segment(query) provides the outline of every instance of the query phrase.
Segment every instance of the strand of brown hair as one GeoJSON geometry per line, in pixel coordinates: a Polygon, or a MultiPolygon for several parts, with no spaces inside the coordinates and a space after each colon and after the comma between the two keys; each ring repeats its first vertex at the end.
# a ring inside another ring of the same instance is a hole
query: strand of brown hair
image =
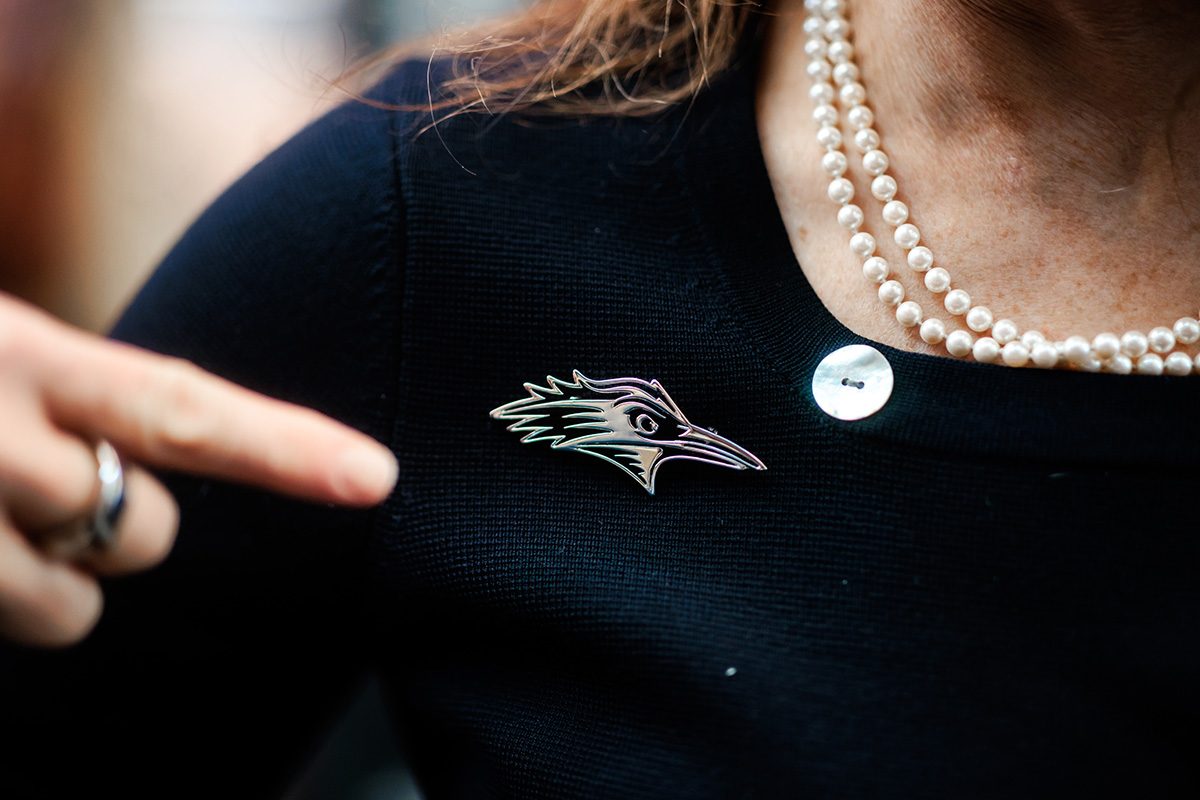
{"type": "Polygon", "coordinates": [[[446,60],[448,78],[429,88],[428,103],[419,107],[392,105],[386,107],[431,112],[436,123],[463,113],[505,114],[511,112],[575,116],[606,115],[635,116],[653,114],[693,96],[730,63],[752,13],[761,11],[768,3],[757,0],[536,0],[526,9],[476,26],[401,44],[355,67],[339,81],[340,88],[367,84],[397,61],[422,56],[446,60]]]}

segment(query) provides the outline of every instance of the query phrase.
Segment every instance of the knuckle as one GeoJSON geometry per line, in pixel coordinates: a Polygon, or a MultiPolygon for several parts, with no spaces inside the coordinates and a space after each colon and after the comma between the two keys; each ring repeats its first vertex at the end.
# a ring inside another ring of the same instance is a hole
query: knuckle
{"type": "Polygon", "coordinates": [[[122,563],[122,571],[137,571],[151,568],[164,561],[173,548],[178,527],[179,511],[175,499],[159,481],[142,469],[134,467],[127,476],[131,504],[117,531],[117,552],[113,553],[109,564],[122,563]]]}
{"type": "Polygon", "coordinates": [[[20,345],[20,335],[14,330],[15,324],[10,320],[4,320],[0,325],[0,363],[6,371],[19,364],[21,360],[20,345]]]}
{"type": "Polygon", "coordinates": [[[38,557],[17,530],[0,526],[0,633],[21,641],[40,646],[62,646],[74,643],[85,637],[94,627],[100,616],[103,599],[98,582],[91,576],[67,564],[38,557]]]}
{"type": "MultiPolygon", "coordinates": [[[[47,583],[25,598],[23,613],[26,618],[25,627],[29,628],[40,643],[55,646],[63,646],[77,643],[88,635],[95,626],[99,617],[99,603],[86,602],[81,593],[64,591],[61,587],[56,587],[47,583]]],[[[98,588],[93,588],[98,600],[99,594],[98,588]]]]}
{"type": "Polygon", "coordinates": [[[73,627],[77,615],[67,594],[54,586],[48,581],[43,581],[31,594],[28,599],[31,615],[42,622],[47,628],[63,634],[73,627]]]}
{"type": "Polygon", "coordinates": [[[7,370],[27,365],[37,357],[38,343],[42,337],[30,330],[30,324],[23,314],[11,313],[6,310],[0,322],[0,362],[7,370]]]}
{"type": "Polygon", "coordinates": [[[58,510],[72,516],[86,514],[94,508],[98,500],[99,488],[94,471],[90,471],[74,479],[65,481],[61,475],[56,476],[51,474],[36,476],[35,494],[48,506],[47,511],[58,510]]]}
{"type": "Polygon", "coordinates": [[[202,371],[192,363],[183,359],[171,358],[163,366],[159,374],[161,390],[152,400],[156,405],[149,416],[154,422],[149,438],[152,449],[165,451],[178,455],[186,455],[200,451],[217,431],[210,404],[206,403],[202,371]]]}
{"type": "Polygon", "coordinates": [[[83,640],[94,628],[97,620],[91,616],[71,609],[67,609],[48,619],[43,626],[43,636],[46,644],[57,646],[65,646],[75,644],[83,640]]]}
{"type": "Polygon", "coordinates": [[[147,532],[146,539],[143,549],[143,559],[148,568],[162,563],[173,549],[178,529],[179,512],[177,504],[172,497],[163,490],[165,497],[162,512],[162,518],[152,530],[147,532]]]}
{"type": "Polygon", "coordinates": [[[78,449],[63,450],[61,460],[40,473],[42,495],[54,506],[68,512],[82,514],[94,508],[97,502],[100,488],[96,470],[95,457],[83,447],[78,445],[78,449]],[[69,469],[66,463],[69,459],[71,465],[69,469]]]}
{"type": "Polygon", "coordinates": [[[94,468],[81,446],[79,454],[62,448],[54,449],[47,447],[46,452],[57,454],[58,458],[47,458],[40,455],[15,463],[7,460],[0,461],[0,492],[10,501],[31,504],[55,517],[87,513],[96,503],[98,489],[94,468]]]}

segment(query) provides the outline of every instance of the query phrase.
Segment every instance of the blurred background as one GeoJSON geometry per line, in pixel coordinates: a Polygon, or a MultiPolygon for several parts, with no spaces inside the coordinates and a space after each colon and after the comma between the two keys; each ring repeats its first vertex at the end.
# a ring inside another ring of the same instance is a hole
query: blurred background
{"type": "MultiPolygon", "coordinates": [[[[343,98],[330,84],[353,62],[394,42],[479,20],[515,7],[521,0],[0,0],[0,281],[0,290],[24,297],[75,324],[103,332],[191,220],[233,180],[312,118],[343,98]]],[[[359,696],[291,791],[287,799],[410,800],[418,797],[380,706],[378,687],[367,679],[359,696]]]]}
{"type": "Polygon", "coordinates": [[[517,6],[520,0],[0,0],[0,205],[0,289],[31,299],[76,324],[102,331],[186,226],[225,186],[310,119],[344,97],[328,84],[359,58],[396,41],[483,19],[517,6]]]}

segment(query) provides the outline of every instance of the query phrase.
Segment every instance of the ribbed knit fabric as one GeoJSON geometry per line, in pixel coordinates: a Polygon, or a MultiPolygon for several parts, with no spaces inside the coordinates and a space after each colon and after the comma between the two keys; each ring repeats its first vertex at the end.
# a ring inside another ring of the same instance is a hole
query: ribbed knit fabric
{"type": "MultiPolygon", "coordinates": [[[[1200,379],[1018,370],[902,351],[873,342],[895,369],[895,392],[879,414],[854,423],[827,417],[811,399],[811,372],[828,351],[863,340],[827,312],[794,260],[763,163],[753,118],[754,46],[736,64],[689,104],[648,119],[557,121],[463,116],[417,138],[423,115],[346,105],[314,124],[241,180],[194,225],[115,329],[116,337],[184,357],[263,391],[321,408],[389,443],[401,461],[399,487],[386,505],[369,513],[317,507],[211,481],[172,477],[184,519],[175,553],[152,573],[108,583],[109,605],[96,633],[84,645],[58,654],[0,648],[0,730],[16,741],[0,750],[0,797],[46,797],[103,786],[127,796],[255,796],[276,794],[309,752],[363,670],[377,669],[428,799],[1195,796],[1200,782],[1197,498],[1200,379]],[[658,378],[691,420],[746,446],[769,466],[764,473],[675,461],[662,468],[655,496],[603,460],[521,441],[487,411],[526,394],[522,384],[579,370],[592,378],[658,378]],[[45,752],[60,767],[38,774],[45,752]]],[[[401,66],[376,96],[418,103],[426,97],[425,63],[401,66]]]]}

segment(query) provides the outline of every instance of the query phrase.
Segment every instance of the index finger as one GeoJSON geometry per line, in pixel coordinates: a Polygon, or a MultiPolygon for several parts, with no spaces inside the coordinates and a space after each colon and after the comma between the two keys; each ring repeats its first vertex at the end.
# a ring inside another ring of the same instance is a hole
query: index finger
{"type": "Polygon", "coordinates": [[[69,344],[53,350],[44,363],[60,362],[43,380],[47,409],[56,421],[72,429],[109,439],[122,453],[145,464],[246,483],[316,501],[371,505],[384,500],[397,480],[397,464],[390,451],[366,435],[314,411],[261,395],[203,370],[182,359],[159,355],[130,345],[72,331],[69,344]]]}

